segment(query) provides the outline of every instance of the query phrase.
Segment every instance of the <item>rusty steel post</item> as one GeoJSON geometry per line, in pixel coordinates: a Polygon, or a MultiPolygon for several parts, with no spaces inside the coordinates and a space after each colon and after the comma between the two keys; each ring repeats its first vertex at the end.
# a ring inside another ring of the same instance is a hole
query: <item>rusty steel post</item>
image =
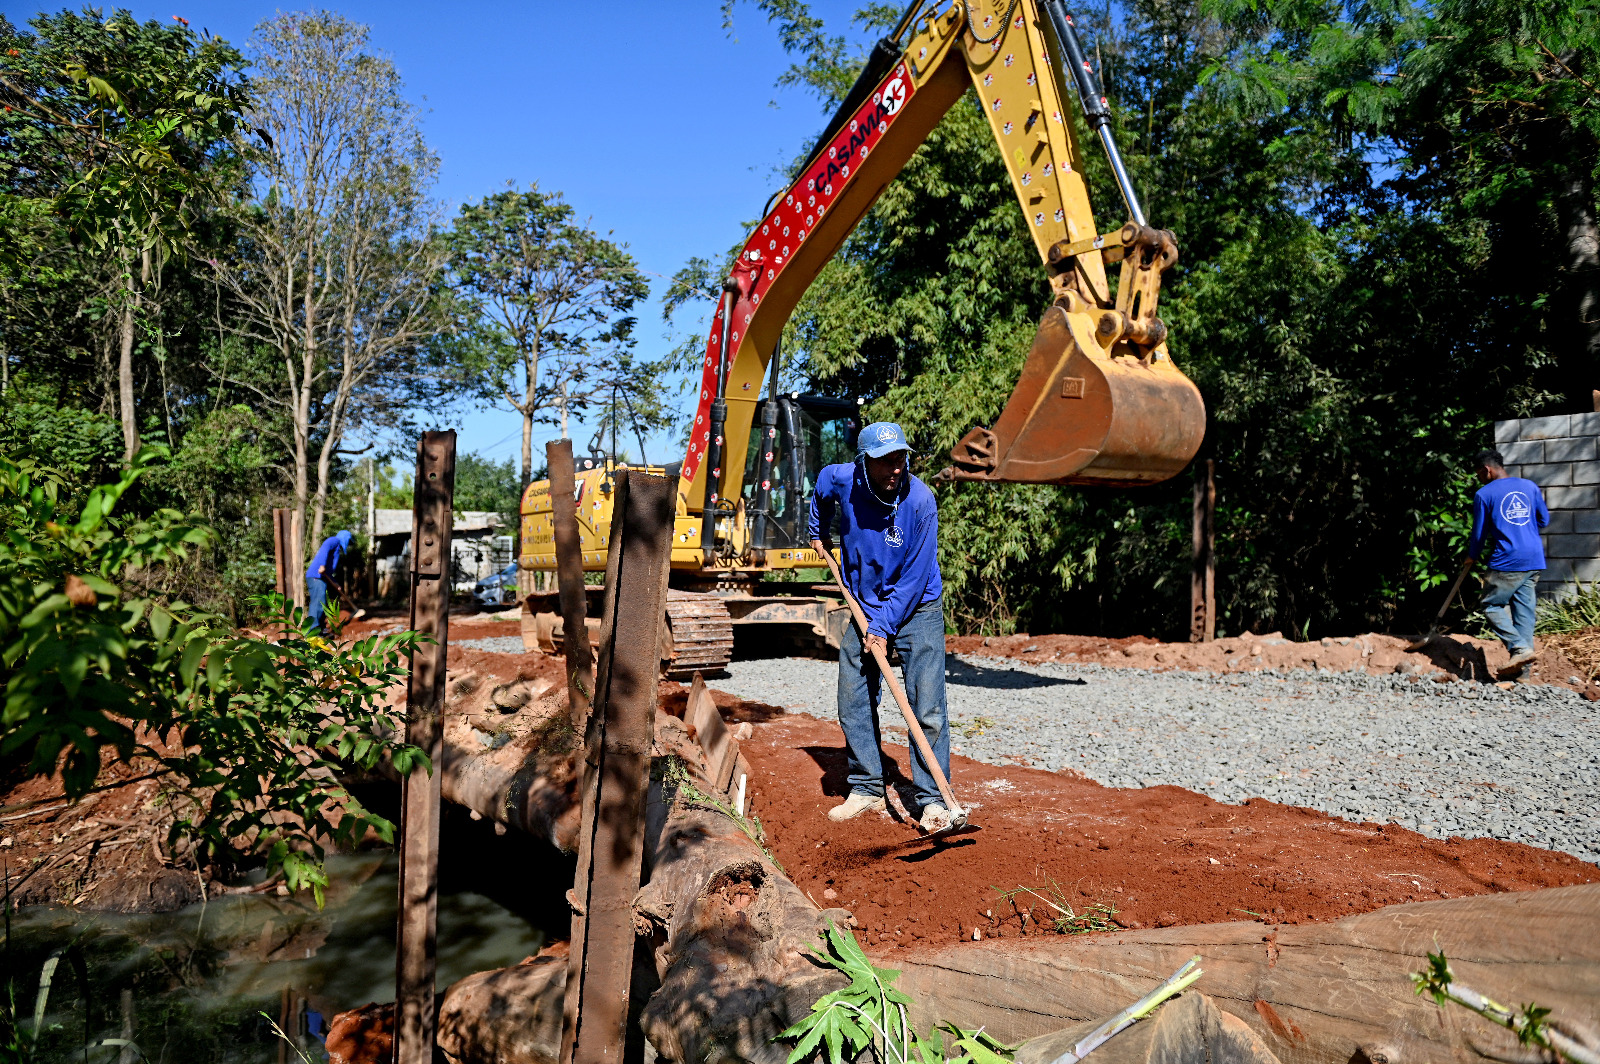
{"type": "Polygon", "coordinates": [[[435,985],[437,891],[444,693],[446,677],[451,566],[451,542],[456,432],[424,432],[419,442],[414,491],[411,628],[435,641],[418,646],[412,655],[408,687],[406,741],[429,755],[433,771],[413,770],[402,782],[399,909],[396,943],[396,1003],[394,1064],[432,1064],[436,1034],[435,985]]]}
{"type": "Polygon", "coordinates": [[[659,634],[664,614],[677,478],[621,470],[617,475],[595,702],[586,733],[578,864],[571,899],[573,912],[560,1064],[622,1064],[635,948],[633,899],[639,887],[659,665],[659,634]]]}
{"type": "Polygon", "coordinates": [[[1214,558],[1214,509],[1215,505],[1214,460],[1209,459],[1194,464],[1191,590],[1190,642],[1210,642],[1215,637],[1214,558]]]}
{"type": "Polygon", "coordinates": [[[576,512],[576,480],[571,439],[564,438],[546,443],[560,607],[564,631],[563,645],[567,671],[570,720],[575,731],[582,733],[588,718],[595,680],[594,657],[589,642],[586,622],[587,606],[580,535],[576,512]]]}

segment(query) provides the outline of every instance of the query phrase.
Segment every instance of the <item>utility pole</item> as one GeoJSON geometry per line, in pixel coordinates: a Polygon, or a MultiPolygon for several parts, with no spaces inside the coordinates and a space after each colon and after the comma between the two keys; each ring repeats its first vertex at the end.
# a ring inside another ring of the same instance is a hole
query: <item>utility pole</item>
{"type": "Polygon", "coordinates": [[[367,522],[368,549],[367,554],[367,585],[369,600],[378,598],[377,585],[376,499],[375,459],[369,455],[366,460],[368,477],[367,522]]]}

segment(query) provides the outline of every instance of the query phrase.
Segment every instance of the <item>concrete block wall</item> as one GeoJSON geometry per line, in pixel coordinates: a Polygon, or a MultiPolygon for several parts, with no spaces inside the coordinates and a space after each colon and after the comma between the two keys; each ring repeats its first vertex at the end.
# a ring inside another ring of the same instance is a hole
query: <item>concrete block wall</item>
{"type": "Polygon", "coordinates": [[[1495,445],[1505,459],[1509,474],[1527,478],[1540,486],[1552,517],[1543,535],[1548,566],[1539,584],[1540,597],[1565,596],[1582,583],[1600,580],[1600,412],[1501,421],[1495,422],[1495,445]]]}

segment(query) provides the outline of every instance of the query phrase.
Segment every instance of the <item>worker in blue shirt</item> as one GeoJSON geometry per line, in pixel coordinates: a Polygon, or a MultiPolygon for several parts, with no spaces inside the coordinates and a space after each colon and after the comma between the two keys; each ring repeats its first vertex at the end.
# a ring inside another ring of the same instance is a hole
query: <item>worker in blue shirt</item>
{"type": "MultiPolygon", "coordinates": [[[[830,818],[839,822],[886,808],[878,710],[882,683],[871,648],[900,651],[907,696],[932,751],[948,779],[950,736],[945,685],[945,647],[941,576],[937,559],[937,507],[930,489],[907,469],[909,447],[899,425],[877,422],[860,431],[855,462],[828,465],[820,471],[810,508],[809,530],[812,549],[832,551],[832,529],[836,515],[840,525],[841,571],[869,624],[865,640],[852,624],[842,638],[837,694],[839,717],[847,744],[849,796],[830,812],[830,818]]],[[[948,826],[950,815],[942,803],[935,778],[911,742],[915,796],[922,828],[928,832],[948,826]]]]}
{"type": "Polygon", "coordinates": [[[1473,513],[1473,528],[1467,550],[1469,561],[1486,558],[1488,570],[1481,604],[1488,622],[1512,656],[1501,676],[1517,675],[1535,656],[1533,645],[1536,582],[1546,563],[1539,531],[1549,523],[1549,513],[1538,485],[1528,479],[1508,476],[1501,453],[1491,448],[1476,455],[1476,474],[1483,485],[1475,494],[1473,513]]]}
{"type": "Polygon", "coordinates": [[[353,539],[352,533],[347,530],[341,530],[323,541],[307,570],[308,612],[311,625],[318,631],[322,630],[326,605],[329,600],[330,587],[336,594],[340,589],[336,579],[338,569],[353,539]]]}

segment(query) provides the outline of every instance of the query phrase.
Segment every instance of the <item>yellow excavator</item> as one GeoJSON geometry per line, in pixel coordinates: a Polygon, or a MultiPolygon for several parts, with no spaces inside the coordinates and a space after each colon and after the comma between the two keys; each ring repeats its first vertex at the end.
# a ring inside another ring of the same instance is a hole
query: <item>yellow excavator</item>
{"type": "MultiPolygon", "coordinates": [[[[990,124],[1053,292],[1011,396],[993,427],[974,427],[957,443],[941,479],[1126,486],[1160,482],[1185,468],[1201,444],[1206,416],[1199,390],[1172,362],[1157,312],[1162,272],[1177,260],[1174,235],[1149,226],[1113,138],[1109,109],[1064,0],[914,0],[892,33],[877,43],[857,81],[789,187],[773,197],[728,274],[708,337],[695,416],[683,462],[651,470],[680,476],[668,611],[668,676],[720,668],[731,656],[734,625],[778,625],[804,638],[836,646],[849,612],[828,586],[767,580],[774,572],[823,566],[807,545],[807,506],[817,472],[826,463],[851,460],[860,419],[855,401],[777,391],[777,351],[783,327],[805,290],[945,113],[972,87],[990,124]],[[1104,234],[1096,228],[1083,175],[1083,148],[1068,117],[1068,87],[1104,147],[1128,212],[1128,223],[1104,234]],[[1106,267],[1121,269],[1114,290],[1106,267]]],[[[578,508],[585,570],[604,571],[609,537],[611,460],[601,456],[579,465],[578,508]]],[[[521,505],[521,566],[529,571],[556,569],[548,483],[529,486],[521,505]]],[[[536,596],[523,608],[540,612],[536,596]]]]}

